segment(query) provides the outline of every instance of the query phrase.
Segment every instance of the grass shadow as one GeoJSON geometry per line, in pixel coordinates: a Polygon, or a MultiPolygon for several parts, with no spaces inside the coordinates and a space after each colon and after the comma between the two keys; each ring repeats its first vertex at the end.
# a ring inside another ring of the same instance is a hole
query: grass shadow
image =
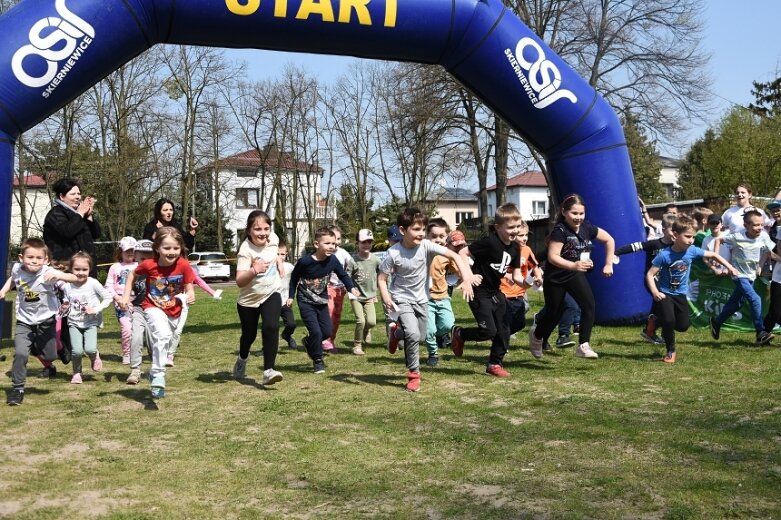
{"type": "Polygon", "coordinates": [[[403,377],[391,375],[369,374],[345,374],[343,373],[328,377],[330,379],[339,382],[353,385],[368,384],[380,386],[397,387],[404,384],[407,380],[403,377]]]}
{"type": "Polygon", "coordinates": [[[602,351],[598,353],[601,359],[610,359],[610,358],[631,360],[644,361],[658,361],[663,357],[664,346],[660,345],[658,350],[653,352],[641,353],[630,353],[628,354],[612,352],[606,352],[602,351]]]}
{"type": "Polygon", "coordinates": [[[116,394],[137,402],[144,406],[144,410],[151,411],[159,411],[159,407],[156,401],[151,397],[151,393],[148,387],[141,387],[138,385],[134,385],[111,392],[105,392],[98,395],[105,395],[116,394]]]}
{"type": "Polygon", "coordinates": [[[268,388],[252,378],[236,379],[231,372],[223,371],[213,373],[203,373],[198,375],[195,379],[198,381],[206,383],[220,383],[236,382],[242,385],[249,386],[261,390],[268,390],[268,388]]]}

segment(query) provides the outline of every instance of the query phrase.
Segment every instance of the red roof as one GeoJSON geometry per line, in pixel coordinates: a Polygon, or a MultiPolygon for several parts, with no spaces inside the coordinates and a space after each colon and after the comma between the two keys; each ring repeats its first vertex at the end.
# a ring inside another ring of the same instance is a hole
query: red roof
{"type": "Polygon", "coordinates": [[[297,161],[291,152],[280,152],[274,145],[265,147],[262,151],[262,155],[257,149],[248,150],[225,158],[220,160],[220,167],[256,168],[260,168],[263,161],[265,168],[271,170],[276,169],[280,169],[303,172],[313,168],[317,171],[324,171],[316,163],[308,164],[303,161],[297,161]],[[261,155],[264,157],[262,162],[261,155]]]}
{"type": "MultiPolygon", "coordinates": [[[[29,174],[24,176],[24,182],[25,186],[35,188],[46,188],[47,184],[46,180],[42,177],[38,175],[29,174]]],[[[13,186],[18,188],[19,184],[19,177],[15,175],[13,177],[13,186]]]]}
{"type": "MultiPolygon", "coordinates": [[[[506,188],[517,187],[541,187],[546,188],[548,185],[544,175],[541,171],[526,171],[507,179],[506,188]]],[[[496,190],[496,184],[488,187],[486,191],[492,191],[496,190]]]]}

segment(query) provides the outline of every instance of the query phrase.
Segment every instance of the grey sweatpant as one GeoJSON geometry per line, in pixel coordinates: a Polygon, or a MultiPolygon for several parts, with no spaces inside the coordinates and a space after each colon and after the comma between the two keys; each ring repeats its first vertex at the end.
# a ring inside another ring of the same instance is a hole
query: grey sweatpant
{"type": "Polygon", "coordinates": [[[53,316],[51,319],[36,325],[31,325],[18,321],[16,322],[15,337],[15,351],[12,366],[12,383],[14,387],[24,387],[26,380],[28,359],[31,353],[42,356],[44,361],[54,361],[57,357],[56,341],[55,337],[56,321],[53,316]]]}
{"type": "Polygon", "coordinates": [[[427,331],[428,311],[428,302],[422,303],[398,303],[399,311],[399,318],[397,323],[402,330],[404,342],[404,349],[406,366],[410,372],[419,372],[419,346],[421,341],[425,340],[427,331]]]}

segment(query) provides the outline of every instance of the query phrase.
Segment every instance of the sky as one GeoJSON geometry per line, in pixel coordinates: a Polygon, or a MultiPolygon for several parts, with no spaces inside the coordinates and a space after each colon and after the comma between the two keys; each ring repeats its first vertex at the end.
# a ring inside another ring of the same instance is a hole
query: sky
{"type": "MultiPolygon", "coordinates": [[[[708,127],[717,124],[722,115],[735,104],[746,106],[753,100],[751,90],[753,81],[768,81],[775,78],[777,73],[781,73],[781,0],[745,0],[738,2],[731,0],[704,0],[704,20],[705,26],[702,45],[703,50],[711,55],[710,68],[712,83],[703,86],[712,96],[714,110],[706,121],[689,121],[689,130],[680,136],[679,144],[660,150],[665,156],[682,157],[693,142],[702,135],[708,127]]],[[[248,79],[257,80],[279,76],[286,65],[292,63],[314,74],[326,83],[331,82],[347,69],[350,63],[363,61],[350,57],[253,50],[225,50],[230,59],[247,61],[248,67],[248,79]]]]}

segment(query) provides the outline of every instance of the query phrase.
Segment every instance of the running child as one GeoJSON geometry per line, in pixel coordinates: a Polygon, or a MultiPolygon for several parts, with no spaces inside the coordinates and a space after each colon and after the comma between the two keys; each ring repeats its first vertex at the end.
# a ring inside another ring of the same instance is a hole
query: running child
{"type": "MultiPolygon", "coordinates": [[[[134,385],[139,383],[141,378],[141,368],[144,342],[146,342],[150,360],[152,356],[151,347],[152,342],[148,337],[148,331],[146,315],[143,308],[143,303],[146,297],[146,277],[136,277],[133,286],[131,303],[132,307],[131,319],[132,325],[130,356],[130,364],[131,372],[126,380],[127,384],[134,385]]],[[[153,242],[147,239],[137,240],[134,250],[134,259],[137,264],[154,257],[153,242]]]]}
{"type": "Polygon", "coordinates": [[[748,300],[756,333],[756,344],[762,344],[767,343],[773,338],[773,334],[764,330],[761,299],[753,287],[753,283],[769,254],[775,262],[780,260],[779,256],[774,253],[775,244],[764,230],[764,214],[757,210],[749,209],[744,212],[743,221],[744,231],[731,232],[723,237],[723,243],[731,250],[731,263],[739,273],[733,276],[735,289],[717,317],[712,317],[710,321],[710,333],[715,340],[719,339],[721,325],[740,308],[744,300],[748,300]]]}
{"type": "Polygon", "coordinates": [[[257,336],[258,322],[262,320],[261,332],[264,367],[262,383],[266,387],[282,381],[283,376],[275,367],[279,343],[279,326],[282,303],[278,290],[281,282],[278,266],[278,246],[279,240],[272,230],[273,223],[269,215],[260,210],[254,210],[248,216],[245,229],[246,236],[239,249],[237,261],[236,283],[240,290],[237,307],[241,328],[241,334],[239,342],[239,353],[233,369],[233,374],[236,379],[244,379],[250,349],[257,336]]]}
{"type": "Polygon", "coordinates": [[[466,300],[470,302],[473,296],[472,286],[475,281],[471,271],[465,260],[451,250],[425,239],[428,217],[416,208],[406,208],[397,216],[397,224],[403,239],[387,250],[387,255],[380,265],[378,279],[378,285],[385,309],[390,314],[398,314],[397,320],[389,326],[388,351],[394,354],[398,347],[399,341],[403,336],[406,367],[408,368],[406,390],[416,393],[420,388],[419,353],[419,343],[426,338],[428,315],[428,275],[431,262],[436,255],[443,255],[455,261],[464,281],[461,286],[466,300]],[[389,287],[388,279],[391,275],[392,281],[389,287]]]}
{"type": "Polygon", "coordinates": [[[513,279],[513,273],[508,270],[500,281],[500,290],[506,299],[505,323],[509,330],[510,335],[514,334],[524,328],[526,324],[525,316],[528,306],[526,296],[528,287],[541,287],[543,279],[541,270],[534,254],[528,246],[529,228],[527,223],[521,220],[514,242],[519,246],[521,275],[526,283],[518,284],[513,279]]]}
{"type": "Polygon", "coordinates": [[[474,298],[468,303],[478,326],[467,328],[456,326],[452,330],[451,348],[457,357],[462,357],[465,341],[492,341],[486,369],[487,374],[497,377],[510,377],[510,373],[502,365],[509,346],[509,324],[505,317],[507,308],[506,299],[500,288],[501,279],[510,271],[514,283],[527,286],[520,270],[520,247],[514,242],[522,221],[520,212],[515,204],[505,203],[497,208],[494,220],[494,232],[484,238],[474,242],[459,252],[461,257],[471,256],[474,261],[473,267],[475,274],[482,277],[482,282],[474,289],[474,298]]]}
{"type": "Polygon", "coordinates": [[[75,275],[59,271],[49,266],[48,249],[43,240],[36,238],[28,238],[22,243],[18,262],[12,266],[11,274],[0,290],[0,300],[4,298],[12,286],[17,290],[17,296],[15,308],[16,318],[16,327],[14,339],[15,350],[12,366],[12,388],[7,397],[7,404],[14,407],[23,403],[27,371],[27,363],[31,353],[42,356],[43,360],[50,362],[57,358],[55,334],[55,317],[60,306],[55,290],[55,285],[60,281],[70,282],[78,280],[75,275]]]}
{"type": "Polygon", "coordinates": [[[562,315],[565,295],[568,291],[581,309],[579,344],[575,352],[576,357],[592,359],[598,358],[598,354],[590,346],[591,333],[595,316],[595,303],[592,290],[584,274],[594,268],[594,263],[590,257],[593,239],[605,244],[605,264],[602,269],[603,276],[608,277],[613,275],[614,240],[607,232],[585,220],[586,209],[584,200],[576,193],[563,198],[556,224],[551,232],[547,256],[547,268],[543,285],[544,289],[545,305],[548,310],[529,331],[530,349],[533,355],[538,358],[542,356],[542,345],[552,332],[562,315]]]}
{"type": "MultiPolygon", "coordinates": [[[[332,273],[328,283],[328,310],[331,321],[331,335],[323,338],[323,350],[327,353],[337,354],[338,350],[334,344],[340,323],[343,310],[343,303],[347,290],[344,285],[335,272],[332,273]]],[[[334,234],[336,242],[336,249],[332,255],[339,261],[342,268],[346,271],[351,258],[349,253],[345,249],[341,248],[342,240],[342,232],[339,226],[330,224],[329,228],[334,234]]]]}
{"type": "Polygon", "coordinates": [[[134,282],[137,277],[146,277],[146,295],[142,305],[146,317],[152,351],[152,365],[150,371],[150,384],[153,398],[157,399],[165,397],[166,381],[166,362],[170,348],[179,341],[178,325],[185,319],[182,315],[183,306],[194,304],[195,300],[193,285],[195,274],[189,263],[182,255],[185,250],[184,240],[180,232],[172,227],[165,226],[157,229],[153,244],[154,258],[142,261],[128,276],[121,303],[122,309],[128,309],[134,282]]]}
{"type": "MultiPolygon", "coordinates": [[[[448,289],[447,274],[458,274],[455,262],[445,256],[437,255],[432,259],[429,274],[430,279],[429,288],[428,313],[427,323],[426,342],[428,354],[426,365],[432,368],[438,366],[439,356],[439,347],[444,344],[445,338],[450,332],[455,323],[455,319],[448,289]]],[[[436,244],[446,248],[449,230],[446,220],[439,218],[434,218],[429,220],[427,228],[427,239],[436,244]]]]}
{"type": "Polygon", "coordinates": [[[102,368],[102,363],[97,350],[97,330],[103,326],[103,317],[102,313],[113,301],[110,291],[89,275],[93,268],[93,259],[88,253],[78,252],[72,256],[69,265],[69,270],[78,280],[65,284],[64,289],[65,297],[69,303],[68,328],[72,350],[72,365],[73,375],[71,379],[71,384],[82,384],[82,357],[85,353],[90,358],[92,371],[99,372],[102,368]]]}
{"type": "Polygon", "coordinates": [[[328,281],[332,273],[335,273],[343,285],[356,297],[360,294],[334,254],[337,247],[335,232],[326,226],[316,230],[314,240],[315,251],[313,255],[303,256],[296,264],[292,273],[286,306],[291,307],[296,294],[301,318],[307,329],[309,335],[302,340],[313,363],[314,374],[322,374],[326,371],[323,359],[323,339],[332,336],[332,324],[329,313],[329,304],[328,281]]]}
{"type": "Polygon", "coordinates": [[[380,261],[371,251],[374,243],[374,239],[372,231],[368,229],[360,229],[356,235],[357,252],[353,255],[347,271],[360,294],[357,298],[347,294],[356,320],[352,352],[355,355],[361,356],[365,354],[362,345],[370,343],[371,331],[376,325],[377,279],[378,268],[380,261]]]}
{"type": "MultiPolygon", "coordinates": [[[[770,304],[764,320],[764,330],[771,334],[777,323],[781,325],[781,262],[775,262],[773,268],[771,276],[770,293],[770,304]]],[[[775,221],[775,225],[772,229],[771,238],[776,241],[776,246],[775,250],[776,254],[781,254],[781,213],[781,200],[774,200],[767,204],[767,209],[775,221]]]]}
{"type": "Polygon", "coordinates": [[[654,300],[652,311],[663,330],[666,353],[662,361],[668,363],[676,363],[676,352],[675,331],[682,332],[688,330],[690,324],[689,313],[689,306],[687,298],[689,279],[693,262],[700,259],[711,259],[722,265],[736,277],[739,273],[724,259],[716,253],[704,250],[693,245],[697,228],[694,219],[681,215],[672,225],[673,243],[670,247],[662,249],[652,261],[652,265],[646,274],[646,282],[654,300]]]}
{"type": "Polygon", "coordinates": [[[281,278],[281,282],[278,291],[280,295],[281,309],[281,315],[284,327],[281,336],[291,350],[297,350],[296,340],[292,336],[296,328],[296,323],[292,308],[282,304],[287,300],[292,272],[294,265],[287,261],[288,247],[285,242],[280,241],[277,254],[278,260],[277,264],[279,273],[281,278]]]}
{"type": "Polygon", "coordinates": [[[122,365],[130,365],[130,355],[132,332],[132,309],[122,310],[119,306],[124,290],[127,274],[137,266],[134,249],[137,241],[132,237],[127,236],[120,240],[114,255],[115,262],[109,269],[105,283],[105,287],[113,297],[116,317],[119,323],[122,354],[122,365]]]}

